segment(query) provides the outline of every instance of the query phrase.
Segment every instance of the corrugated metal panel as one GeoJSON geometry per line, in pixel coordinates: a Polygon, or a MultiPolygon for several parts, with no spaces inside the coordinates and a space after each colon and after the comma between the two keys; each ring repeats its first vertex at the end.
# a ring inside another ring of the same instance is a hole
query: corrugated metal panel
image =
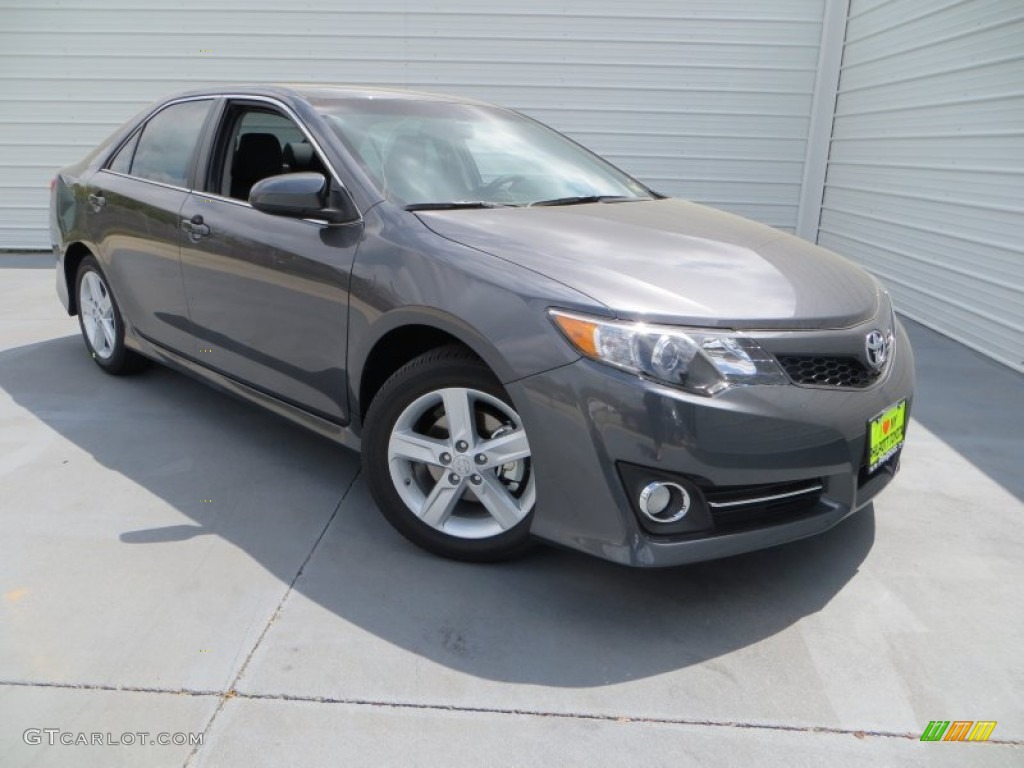
{"type": "Polygon", "coordinates": [[[818,240],[823,245],[860,261],[889,284],[899,308],[910,316],[1024,372],[1024,5],[1015,0],[853,2],[849,15],[818,240]]]}
{"type": "Polygon", "coordinates": [[[590,0],[523,0],[511,5],[462,0],[426,4],[410,0],[368,2],[233,0],[167,2],[135,0],[0,0],[0,247],[46,247],[46,186],[56,167],[74,161],[145,104],[175,90],[212,82],[295,81],[395,85],[454,93],[513,106],[563,130],[661,191],[716,205],[791,230],[795,224],[824,0],[639,0],[629,4],[590,0]]]}

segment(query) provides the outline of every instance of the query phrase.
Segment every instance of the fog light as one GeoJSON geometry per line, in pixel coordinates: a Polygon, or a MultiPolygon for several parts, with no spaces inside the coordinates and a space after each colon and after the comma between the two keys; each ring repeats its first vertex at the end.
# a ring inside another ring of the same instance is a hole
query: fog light
{"type": "Polygon", "coordinates": [[[691,502],[689,493],[681,486],[676,483],[657,481],[645,486],[640,494],[638,502],[641,512],[652,521],[663,524],[675,522],[681,520],[689,511],[691,502]]]}

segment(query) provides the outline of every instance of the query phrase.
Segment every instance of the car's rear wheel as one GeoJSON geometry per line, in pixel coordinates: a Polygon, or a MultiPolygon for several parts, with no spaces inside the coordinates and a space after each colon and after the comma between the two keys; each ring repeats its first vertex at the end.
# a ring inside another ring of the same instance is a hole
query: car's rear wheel
{"type": "Polygon", "coordinates": [[[363,448],[363,462],[370,491],[387,520],[408,539],[427,550],[450,558],[475,561],[495,561],[515,556],[527,548],[536,490],[529,445],[523,425],[506,392],[487,368],[466,349],[452,345],[425,353],[399,369],[376,395],[367,414],[363,448]]]}
{"type": "Polygon", "coordinates": [[[85,344],[97,364],[105,371],[112,374],[127,374],[138,370],[145,365],[145,359],[125,347],[124,339],[124,324],[116,300],[98,263],[93,256],[86,256],[79,266],[76,279],[76,300],[79,322],[85,344]]]}

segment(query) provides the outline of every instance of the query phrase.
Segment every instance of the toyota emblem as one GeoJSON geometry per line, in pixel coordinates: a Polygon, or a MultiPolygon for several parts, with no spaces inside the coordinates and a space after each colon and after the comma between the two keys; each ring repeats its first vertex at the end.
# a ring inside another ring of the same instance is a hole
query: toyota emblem
{"type": "Polygon", "coordinates": [[[884,365],[887,359],[888,353],[888,345],[884,334],[878,330],[873,330],[867,334],[865,344],[866,358],[870,367],[875,370],[880,370],[884,365]]]}

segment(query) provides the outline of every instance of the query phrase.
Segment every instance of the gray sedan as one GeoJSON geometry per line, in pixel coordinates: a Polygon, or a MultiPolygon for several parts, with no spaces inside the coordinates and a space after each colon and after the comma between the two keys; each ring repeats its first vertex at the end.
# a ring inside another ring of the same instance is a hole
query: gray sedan
{"type": "Polygon", "coordinates": [[[536,537],[632,566],[671,565],[754,550],[822,532],[869,502],[897,472],[914,384],[912,353],[886,291],[873,277],[831,252],[763,225],[657,193],[562,135],[516,112],[463,99],[396,91],[311,86],[245,87],[189,92],[147,108],[78,164],[62,169],[52,183],[51,224],[58,294],[69,314],[78,314],[88,354],[109,374],[127,374],[156,359],[362,452],[366,481],[385,518],[412,542],[444,556],[481,561],[516,556],[536,537]]]}

